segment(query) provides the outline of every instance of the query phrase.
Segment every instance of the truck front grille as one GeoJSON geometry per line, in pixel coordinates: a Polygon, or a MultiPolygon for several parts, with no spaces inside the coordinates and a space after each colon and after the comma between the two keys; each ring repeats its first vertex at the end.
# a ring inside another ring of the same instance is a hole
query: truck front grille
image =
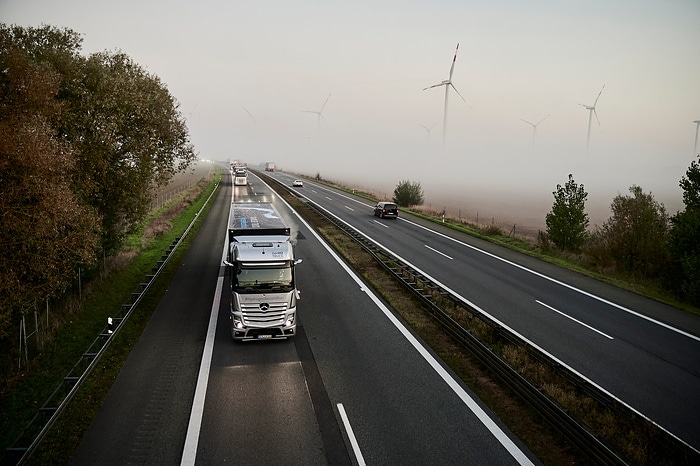
{"type": "Polygon", "coordinates": [[[266,310],[262,310],[259,304],[243,305],[241,310],[244,324],[247,326],[260,327],[270,327],[281,326],[285,320],[285,313],[287,309],[287,304],[283,302],[281,303],[269,303],[269,308],[266,310]]]}

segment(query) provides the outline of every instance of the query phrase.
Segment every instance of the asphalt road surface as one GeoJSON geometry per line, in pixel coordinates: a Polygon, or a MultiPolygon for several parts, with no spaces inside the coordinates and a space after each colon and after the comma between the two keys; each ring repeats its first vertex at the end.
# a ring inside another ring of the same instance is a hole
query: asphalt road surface
{"type": "Polygon", "coordinates": [[[337,257],[266,186],[254,179],[249,187],[237,187],[236,197],[273,202],[297,233],[296,255],[305,261],[296,268],[301,298],[298,304],[299,333],[293,340],[235,343],[230,339],[228,276],[221,266],[232,188],[228,177],[167,291],[78,449],[74,464],[262,464],[529,464],[537,461],[466,388],[337,257]]]}
{"type": "MultiPolygon", "coordinates": [[[[298,191],[402,258],[553,357],[698,450],[700,446],[700,357],[700,320],[697,316],[469,236],[403,213],[398,220],[374,218],[372,205],[367,201],[307,180],[298,191]]],[[[276,172],[273,177],[290,186],[292,177],[276,172]]]]}

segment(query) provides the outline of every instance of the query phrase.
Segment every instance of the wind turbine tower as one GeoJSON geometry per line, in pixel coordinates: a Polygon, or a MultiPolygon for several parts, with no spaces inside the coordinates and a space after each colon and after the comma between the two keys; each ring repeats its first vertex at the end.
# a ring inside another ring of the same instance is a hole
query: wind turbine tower
{"type": "Polygon", "coordinates": [[[537,123],[535,124],[523,119],[520,120],[532,126],[533,128],[532,149],[533,154],[534,152],[535,138],[537,126],[545,120],[549,115],[547,115],[537,123]]]}
{"type": "Polygon", "coordinates": [[[697,149],[698,139],[698,130],[700,127],[700,120],[695,120],[694,123],[696,124],[695,143],[694,141],[693,157],[696,157],[694,156],[698,155],[697,149]]]}
{"type": "Polygon", "coordinates": [[[329,95],[325,101],[323,105],[319,111],[316,111],[302,110],[302,112],[313,113],[317,114],[317,134],[320,134],[320,121],[322,117],[323,119],[322,112],[326,105],[331,95],[331,93],[329,93],[329,95]]]}
{"type": "Polygon", "coordinates": [[[466,101],[462,95],[458,91],[452,82],[452,77],[455,65],[459,44],[458,42],[449,72],[449,76],[447,80],[444,80],[440,83],[422,89],[425,90],[441,86],[445,86],[445,101],[444,105],[443,128],[443,147],[444,149],[446,138],[447,119],[448,99],[449,93],[449,89],[451,86],[454,90],[466,104],[466,101]]]}
{"type": "Polygon", "coordinates": [[[600,127],[600,122],[597,115],[596,109],[596,105],[601,94],[605,86],[605,83],[601,89],[592,106],[590,106],[583,104],[578,104],[585,107],[589,112],[588,132],[587,137],[587,154],[589,149],[590,138],[592,119],[593,114],[595,114],[597,120],[600,127]]]}

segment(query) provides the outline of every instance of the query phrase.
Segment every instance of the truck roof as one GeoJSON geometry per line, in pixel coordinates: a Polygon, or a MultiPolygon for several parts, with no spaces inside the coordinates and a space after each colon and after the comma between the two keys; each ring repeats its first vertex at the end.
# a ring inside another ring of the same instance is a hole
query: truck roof
{"type": "Polygon", "coordinates": [[[233,203],[231,209],[229,229],[229,241],[235,241],[234,237],[247,235],[264,236],[290,236],[290,229],[284,222],[278,212],[271,203],[233,203]]]}
{"type": "Polygon", "coordinates": [[[281,262],[293,260],[293,252],[292,245],[287,241],[288,237],[259,237],[264,241],[259,241],[257,236],[255,241],[245,242],[235,242],[232,252],[236,261],[252,263],[269,262],[281,262]]]}

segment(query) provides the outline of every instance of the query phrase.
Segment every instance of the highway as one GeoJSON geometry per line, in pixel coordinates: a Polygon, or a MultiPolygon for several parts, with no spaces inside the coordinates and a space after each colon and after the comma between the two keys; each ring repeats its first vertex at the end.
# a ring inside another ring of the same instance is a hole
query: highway
{"type": "MultiPolygon", "coordinates": [[[[305,186],[296,190],[351,225],[525,338],[554,357],[696,449],[700,449],[700,402],[697,396],[700,390],[700,319],[696,316],[494,245],[403,214],[398,220],[374,218],[371,202],[305,180],[305,186]]],[[[273,175],[280,182],[291,186],[291,177],[278,172],[273,175]]]]}
{"type": "Polygon", "coordinates": [[[297,234],[296,256],[305,261],[297,267],[297,278],[301,295],[298,307],[300,332],[293,340],[234,343],[230,337],[228,276],[221,264],[233,186],[227,177],[176,275],[78,448],[74,464],[219,464],[227,462],[242,464],[532,464],[538,462],[436,357],[413,336],[374,293],[265,185],[252,176],[249,187],[236,187],[235,197],[273,202],[297,234]]]}

